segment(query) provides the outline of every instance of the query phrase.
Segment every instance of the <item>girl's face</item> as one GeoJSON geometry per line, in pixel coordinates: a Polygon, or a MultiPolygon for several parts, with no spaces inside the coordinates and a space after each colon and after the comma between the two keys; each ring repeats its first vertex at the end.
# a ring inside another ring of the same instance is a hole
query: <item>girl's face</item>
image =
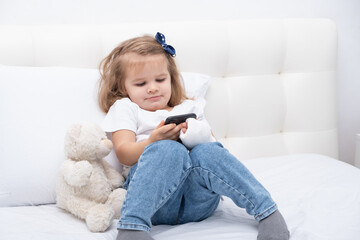
{"type": "Polygon", "coordinates": [[[162,109],[167,110],[171,109],[168,105],[171,95],[171,79],[165,56],[161,55],[155,55],[143,56],[136,54],[131,54],[130,58],[131,58],[124,83],[126,91],[131,101],[137,104],[142,109],[150,111],[154,111],[162,109]]]}

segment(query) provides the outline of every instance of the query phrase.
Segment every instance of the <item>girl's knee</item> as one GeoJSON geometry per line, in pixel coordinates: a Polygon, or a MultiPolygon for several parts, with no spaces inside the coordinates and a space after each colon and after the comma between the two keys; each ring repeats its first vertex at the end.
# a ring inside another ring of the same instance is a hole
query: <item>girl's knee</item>
{"type": "Polygon", "coordinates": [[[196,157],[199,155],[211,155],[218,152],[220,150],[224,150],[224,149],[221,143],[217,142],[209,142],[205,143],[199,144],[193,148],[190,152],[190,154],[192,157],[196,157]]]}
{"type": "Polygon", "coordinates": [[[185,161],[188,157],[188,151],[185,146],[184,146],[180,143],[176,141],[170,140],[162,140],[151,144],[146,147],[144,151],[143,156],[149,159],[151,158],[151,161],[159,161],[166,165],[177,164],[181,163],[181,160],[185,161]]]}
{"type": "Polygon", "coordinates": [[[145,149],[145,151],[152,150],[150,151],[155,151],[158,153],[165,154],[163,153],[170,154],[175,153],[179,154],[183,154],[188,152],[186,148],[180,143],[176,141],[170,140],[161,140],[148,145],[145,149]]]}
{"type": "Polygon", "coordinates": [[[190,152],[190,158],[191,158],[194,165],[194,166],[199,165],[203,165],[202,161],[207,162],[213,162],[217,160],[221,154],[221,152],[226,151],[223,147],[221,143],[217,142],[208,142],[206,143],[199,144],[193,148],[190,152]]]}

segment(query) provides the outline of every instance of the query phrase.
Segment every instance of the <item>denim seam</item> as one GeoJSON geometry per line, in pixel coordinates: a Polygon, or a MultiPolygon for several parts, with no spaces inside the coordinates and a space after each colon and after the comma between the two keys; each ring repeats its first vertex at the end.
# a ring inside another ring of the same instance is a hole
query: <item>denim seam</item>
{"type": "Polygon", "coordinates": [[[143,229],[147,231],[150,231],[150,228],[147,226],[142,224],[126,223],[122,223],[119,221],[117,229],[139,229],[137,230],[143,229]],[[125,226],[130,226],[128,227],[133,226],[130,228],[126,228],[127,227],[125,226]],[[126,227],[124,228],[120,228],[122,227],[120,226],[126,227]],[[138,227],[140,228],[137,228],[138,227]]]}
{"type": "Polygon", "coordinates": [[[236,192],[246,199],[252,206],[253,209],[255,206],[255,204],[247,198],[244,194],[240,192],[235,188],[228,183],[223,179],[209,170],[201,167],[199,166],[193,168],[197,169],[197,168],[205,171],[209,173],[210,173],[223,182],[228,186],[234,190],[236,192]]]}
{"type": "Polygon", "coordinates": [[[164,198],[162,198],[159,204],[157,205],[159,206],[155,206],[155,212],[161,208],[167,201],[165,200],[167,200],[178,190],[180,185],[184,183],[184,182],[187,178],[190,172],[191,168],[190,168],[188,169],[187,169],[184,175],[184,176],[177,186],[175,190],[176,191],[173,191],[168,195],[164,198]]]}
{"type": "Polygon", "coordinates": [[[277,207],[276,203],[273,204],[273,205],[262,212],[262,213],[255,215],[255,219],[258,221],[259,221],[265,218],[271,214],[272,213],[276,211],[277,207]],[[263,216],[268,213],[268,212],[272,210],[272,209],[276,209],[274,211],[264,217],[263,216]]]}

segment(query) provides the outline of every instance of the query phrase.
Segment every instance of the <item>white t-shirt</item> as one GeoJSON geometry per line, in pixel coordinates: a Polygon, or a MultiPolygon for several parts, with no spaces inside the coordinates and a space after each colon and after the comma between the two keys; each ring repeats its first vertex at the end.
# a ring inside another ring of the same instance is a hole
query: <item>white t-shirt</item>
{"type": "Polygon", "coordinates": [[[136,141],[138,142],[148,138],[150,134],[160,123],[163,120],[170,116],[189,113],[195,113],[199,121],[208,124],[204,116],[205,99],[185,100],[180,104],[174,107],[171,111],[165,110],[149,111],[141,109],[138,105],[134,103],[128,98],[124,98],[116,101],[110,108],[102,124],[103,130],[107,132],[114,132],[120,130],[129,130],[134,132],[136,136],[136,141]]]}

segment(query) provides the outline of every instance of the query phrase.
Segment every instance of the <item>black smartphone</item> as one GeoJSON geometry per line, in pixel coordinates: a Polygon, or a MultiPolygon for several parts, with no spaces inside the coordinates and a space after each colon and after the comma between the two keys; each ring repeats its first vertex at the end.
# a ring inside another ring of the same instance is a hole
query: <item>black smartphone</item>
{"type": "Polygon", "coordinates": [[[189,114],[184,114],[171,116],[167,118],[166,118],[165,122],[165,126],[166,124],[175,123],[177,125],[186,121],[186,119],[191,118],[195,118],[196,120],[196,116],[197,117],[195,113],[187,113],[189,114]]]}

